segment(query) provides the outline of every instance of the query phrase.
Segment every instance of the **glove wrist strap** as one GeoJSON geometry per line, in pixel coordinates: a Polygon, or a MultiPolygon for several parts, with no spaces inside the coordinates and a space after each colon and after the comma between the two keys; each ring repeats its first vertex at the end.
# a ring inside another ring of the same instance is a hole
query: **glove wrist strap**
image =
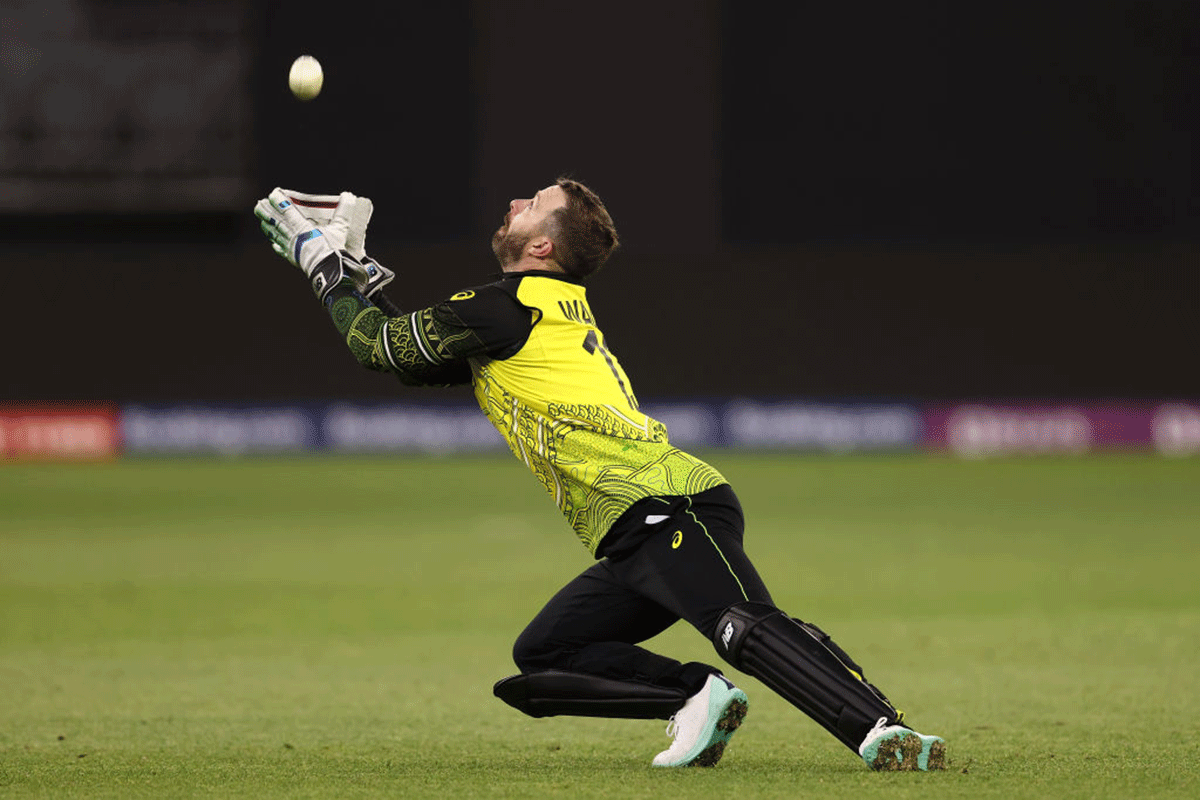
{"type": "Polygon", "coordinates": [[[334,252],[316,264],[310,275],[310,282],[317,299],[323,302],[329,293],[346,275],[343,259],[343,253],[334,252]]]}
{"type": "Polygon", "coordinates": [[[363,295],[369,299],[373,299],[385,285],[389,283],[394,277],[394,273],[384,267],[367,255],[358,260],[364,268],[365,280],[361,288],[363,295]]]}

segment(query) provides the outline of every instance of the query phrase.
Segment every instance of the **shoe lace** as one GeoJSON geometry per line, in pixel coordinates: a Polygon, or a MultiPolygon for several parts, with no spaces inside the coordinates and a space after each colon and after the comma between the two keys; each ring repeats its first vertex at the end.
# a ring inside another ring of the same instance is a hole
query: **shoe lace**
{"type": "Polygon", "coordinates": [[[863,741],[869,741],[877,734],[887,727],[889,727],[889,721],[887,717],[880,717],[875,724],[873,728],[869,731],[863,741]]]}

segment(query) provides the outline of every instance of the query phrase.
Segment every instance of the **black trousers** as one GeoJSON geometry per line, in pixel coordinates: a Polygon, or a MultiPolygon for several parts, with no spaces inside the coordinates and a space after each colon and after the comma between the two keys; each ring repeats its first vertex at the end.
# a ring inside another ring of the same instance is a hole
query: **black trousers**
{"type": "Polygon", "coordinates": [[[700,662],[683,663],[638,646],[683,618],[711,642],[718,619],[727,607],[747,600],[774,604],[766,588],[742,546],[744,524],[738,499],[727,485],[691,496],[642,501],[627,511],[604,539],[608,554],[561,589],[527,626],[514,644],[514,661],[523,673],[553,669],[590,674],[618,680],[634,680],[695,692],[702,687],[708,675],[721,671],[700,662]]]}

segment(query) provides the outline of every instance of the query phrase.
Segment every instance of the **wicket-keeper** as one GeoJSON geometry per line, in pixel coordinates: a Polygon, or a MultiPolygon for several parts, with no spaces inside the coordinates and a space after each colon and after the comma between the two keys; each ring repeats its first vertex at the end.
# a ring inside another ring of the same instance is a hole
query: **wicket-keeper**
{"type": "Polygon", "coordinates": [[[513,200],[491,244],[503,274],[496,281],[465,290],[432,307],[402,312],[381,291],[394,275],[364,252],[370,202],[349,193],[321,198],[277,189],[256,204],[255,213],[277,252],[303,271],[356,360],[370,369],[394,373],[404,385],[472,385],[479,406],[559,508],[596,562],[556,593],[516,639],[513,656],[520,673],[496,683],[495,695],[526,714],[670,719],[671,746],[653,758],[655,767],[713,766],[747,713],[748,697],[714,666],[677,661],[639,646],[683,618],[710,640],[723,660],[754,676],[820,724],[875,770],[928,770],[945,768],[944,740],[914,732],[885,695],[865,679],[863,669],[821,629],[779,610],[742,547],[744,520],[737,496],[717,468],[671,445],[665,426],[641,412],[632,384],[605,338],[587,298],[585,282],[604,265],[619,242],[612,219],[597,195],[577,181],[561,179],[527,199],[513,200]],[[321,208],[332,211],[320,225],[313,221],[321,208]]]}

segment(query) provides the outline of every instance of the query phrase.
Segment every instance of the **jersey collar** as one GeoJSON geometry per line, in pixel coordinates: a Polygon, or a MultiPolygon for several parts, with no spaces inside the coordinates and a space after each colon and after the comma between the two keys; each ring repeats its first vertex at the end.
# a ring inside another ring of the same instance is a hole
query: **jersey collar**
{"type": "Polygon", "coordinates": [[[583,285],[583,281],[580,279],[559,271],[543,270],[528,270],[519,272],[501,272],[499,278],[501,280],[513,280],[525,277],[547,277],[578,285],[583,285]]]}

